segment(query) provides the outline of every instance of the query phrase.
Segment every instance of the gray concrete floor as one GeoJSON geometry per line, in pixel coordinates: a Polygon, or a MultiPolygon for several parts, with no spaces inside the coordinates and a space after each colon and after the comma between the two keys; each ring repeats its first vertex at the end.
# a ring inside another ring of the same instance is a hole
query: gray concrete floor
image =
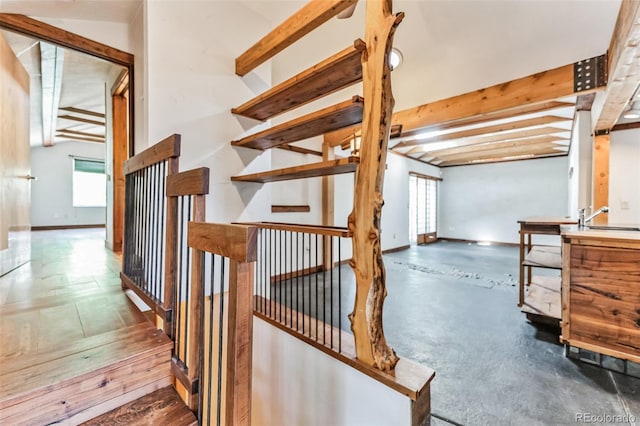
{"type": "Polygon", "coordinates": [[[437,375],[432,384],[432,425],[460,424],[467,425],[567,425],[579,423],[577,416],[584,414],[627,417],[633,421],[611,422],[602,424],[640,424],[640,380],[566,358],[556,330],[528,322],[517,306],[518,248],[503,246],[487,246],[445,241],[385,255],[388,295],[385,303],[384,320],[386,338],[399,355],[434,369],[437,375]]]}

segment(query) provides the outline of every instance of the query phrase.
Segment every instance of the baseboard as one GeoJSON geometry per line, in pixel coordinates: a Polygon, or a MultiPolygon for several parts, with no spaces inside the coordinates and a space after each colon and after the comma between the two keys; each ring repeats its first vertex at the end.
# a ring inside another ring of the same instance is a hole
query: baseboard
{"type": "Polygon", "coordinates": [[[473,243],[478,244],[476,243],[486,242],[491,244],[492,245],[508,246],[513,247],[519,247],[519,244],[517,243],[498,242],[492,241],[485,241],[471,240],[454,238],[444,237],[439,237],[439,240],[444,241],[456,242],[467,243],[473,243]]]}
{"type": "Polygon", "coordinates": [[[382,251],[382,254],[387,254],[399,251],[402,251],[410,248],[410,245],[404,245],[395,248],[387,249],[382,251]]]}
{"type": "Polygon", "coordinates": [[[30,230],[34,231],[61,230],[77,229],[96,228],[104,228],[107,226],[104,224],[85,224],[81,225],[61,225],[39,226],[32,226],[30,230]]]}

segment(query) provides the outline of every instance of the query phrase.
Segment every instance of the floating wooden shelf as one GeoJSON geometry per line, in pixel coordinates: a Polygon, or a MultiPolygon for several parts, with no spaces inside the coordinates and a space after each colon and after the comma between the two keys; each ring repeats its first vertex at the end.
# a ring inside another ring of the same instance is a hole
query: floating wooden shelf
{"type": "Polygon", "coordinates": [[[531,250],[526,255],[523,264],[525,266],[529,266],[554,269],[562,269],[562,264],[561,251],[560,247],[546,246],[533,246],[531,250]]]}
{"type": "Polygon", "coordinates": [[[359,162],[359,157],[349,157],[336,160],[327,161],[280,169],[247,175],[237,176],[230,177],[232,181],[239,181],[264,183],[314,177],[349,173],[355,171],[359,162]]]}
{"type": "Polygon", "coordinates": [[[365,43],[358,38],[353,45],[274,87],[242,105],[230,111],[235,114],[259,120],[265,120],[300,106],[331,93],[354,84],[362,79],[361,54],[366,48],[365,43]]]}
{"type": "Polygon", "coordinates": [[[360,123],[362,119],[362,113],[364,101],[361,96],[354,96],[352,99],[323,109],[281,124],[266,130],[236,141],[232,141],[232,145],[262,150],[324,134],[360,123]]]}

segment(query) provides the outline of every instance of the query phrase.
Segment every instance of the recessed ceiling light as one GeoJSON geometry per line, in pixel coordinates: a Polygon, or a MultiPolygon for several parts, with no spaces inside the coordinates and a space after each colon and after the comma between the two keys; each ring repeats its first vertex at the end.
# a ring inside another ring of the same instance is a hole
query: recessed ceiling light
{"type": "Polygon", "coordinates": [[[401,52],[396,48],[392,48],[392,49],[389,55],[389,63],[392,70],[396,69],[397,67],[401,65],[403,60],[403,56],[401,52]]]}

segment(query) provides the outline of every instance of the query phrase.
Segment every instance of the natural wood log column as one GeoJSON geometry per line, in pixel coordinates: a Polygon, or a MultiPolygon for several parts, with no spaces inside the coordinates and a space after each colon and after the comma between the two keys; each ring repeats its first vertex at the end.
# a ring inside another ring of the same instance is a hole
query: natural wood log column
{"type": "Polygon", "coordinates": [[[353,257],[349,262],[355,273],[357,287],[353,312],[349,316],[356,346],[356,356],[360,361],[384,371],[393,370],[399,359],[384,337],[382,317],[383,303],[386,296],[385,275],[380,239],[381,211],[383,204],[383,188],[386,158],[394,100],[392,94],[390,68],[388,61],[395,30],[404,17],[403,13],[392,15],[392,0],[366,2],[366,21],[365,40],[367,49],[363,54],[363,92],[365,101],[363,115],[360,165],[356,172],[353,210],[348,219],[348,226],[352,233],[353,257]]]}
{"type": "MultiPolygon", "coordinates": [[[[608,133],[594,136],[593,165],[593,179],[592,186],[593,190],[592,207],[594,211],[604,206],[609,206],[609,187],[610,147],[610,135],[608,133]]],[[[604,213],[593,219],[593,224],[606,224],[608,221],[608,214],[604,213]]]]}

